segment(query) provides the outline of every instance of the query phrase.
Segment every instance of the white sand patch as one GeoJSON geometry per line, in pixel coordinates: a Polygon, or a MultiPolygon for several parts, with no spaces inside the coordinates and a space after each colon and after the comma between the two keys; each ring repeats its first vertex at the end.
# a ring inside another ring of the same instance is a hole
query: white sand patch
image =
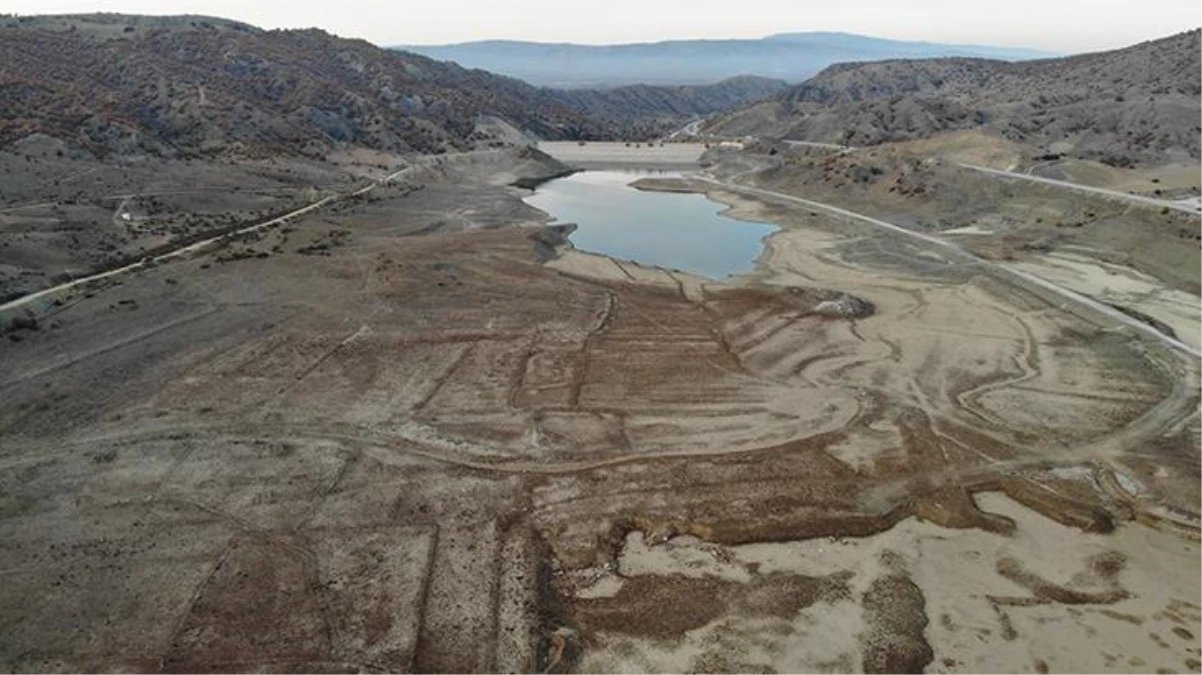
{"type": "Polygon", "coordinates": [[[1015,267],[1075,291],[1109,302],[1130,307],[1170,326],[1182,342],[1196,348],[1202,345],[1202,298],[1186,292],[1167,288],[1155,278],[1128,267],[1100,261],[1086,256],[1060,252],[1055,252],[1011,264],[1015,267]]]}
{"type": "Polygon", "coordinates": [[[867,537],[721,546],[682,536],[657,546],[646,546],[640,534],[630,535],[618,565],[624,575],[711,575],[745,584],[761,574],[791,574],[815,577],[850,571],[852,596],[847,600],[814,603],[788,619],[724,615],[672,642],[601,633],[599,643],[585,652],[581,672],[693,672],[708,663],[741,669],[770,669],[780,672],[846,672],[861,669],[862,594],[882,572],[882,553],[897,559],[925,596],[926,637],[936,655],[927,672],[1029,672],[1044,666],[1054,672],[1150,672],[1160,668],[1181,672],[1197,654],[1197,639],[1184,639],[1182,631],[1199,634],[1199,596],[1202,591],[1202,550],[1197,543],[1135,523],[1123,524],[1111,535],[1084,533],[1044,517],[998,492],[976,495],[980,508],[1015,520],[1017,532],[1009,537],[976,530],[952,530],[911,518],[882,533],[867,537]],[[1089,575],[1091,560],[1104,553],[1122,561],[1116,584],[1130,595],[1114,604],[1064,604],[1034,596],[1031,590],[999,573],[1006,560],[1048,583],[1087,593],[1106,588],[1107,581],[1089,575]],[[1027,605],[1015,605],[1004,598],[1026,599],[1027,605]]]}

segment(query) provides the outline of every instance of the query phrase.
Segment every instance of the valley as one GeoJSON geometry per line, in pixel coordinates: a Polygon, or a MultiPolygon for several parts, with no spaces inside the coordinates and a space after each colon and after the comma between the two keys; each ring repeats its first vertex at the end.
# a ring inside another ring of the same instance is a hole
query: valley
{"type": "MultiPolygon", "coordinates": [[[[17,672],[1198,672],[1202,667],[1202,472],[1202,296],[1197,131],[1173,125],[1165,153],[1112,134],[1010,136],[996,125],[933,128],[880,123],[863,143],[876,99],[852,107],[849,94],[877,70],[914,72],[932,61],[874,62],[865,76],[842,66],[774,99],[662,124],[662,135],[635,140],[621,125],[524,83],[308,31],[264,31],[232,22],[113,18],[71,31],[69,18],[6,27],[33,51],[82,38],[67,54],[168,54],[198,70],[193,82],[140,55],[130,67],[155,73],[162,105],[104,96],[105,128],[45,112],[83,84],[15,99],[15,67],[0,88],[11,97],[0,139],[0,541],[0,669],[17,672]],[[228,50],[233,68],[207,72],[183,50],[228,50]],[[1131,160],[1107,165],[1097,147],[1131,160]]],[[[1156,58],[1195,58],[1187,38],[1155,45],[1156,58]]],[[[128,89],[98,79],[93,93],[128,89]]]]}

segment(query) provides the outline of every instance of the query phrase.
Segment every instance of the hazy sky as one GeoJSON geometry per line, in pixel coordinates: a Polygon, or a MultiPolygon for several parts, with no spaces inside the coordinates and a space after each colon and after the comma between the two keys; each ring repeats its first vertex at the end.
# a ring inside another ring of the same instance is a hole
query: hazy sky
{"type": "Polygon", "coordinates": [[[0,0],[0,12],[25,14],[105,11],[146,14],[203,14],[233,18],[266,28],[319,27],[344,37],[360,37],[382,45],[444,43],[494,38],[593,43],[629,42],[685,38],[759,37],[776,32],[819,30],[842,31],[891,38],[1033,47],[1062,53],[1114,48],[1202,26],[1202,10],[1197,0],[601,0],[587,3],[559,0],[0,0]]]}

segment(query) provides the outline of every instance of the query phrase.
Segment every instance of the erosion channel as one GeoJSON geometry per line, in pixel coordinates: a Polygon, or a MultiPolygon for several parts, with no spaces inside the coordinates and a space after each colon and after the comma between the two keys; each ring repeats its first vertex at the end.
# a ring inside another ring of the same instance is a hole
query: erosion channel
{"type": "MultiPolygon", "coordinates": [[[[647,196],[682,204],[639,225],[682,249],[720,248],[732,267],[709,270],[632,254],[601,255],[583,215],[543,206],[522,187],[569,170],[541,152],[513,147],[418,158],[346,187],[322,206],[110,275],[56,289],[41,324],[0,345],[0,565],[5,572],[0,670],[385,670],[401,672],[682,672],[1198,670],[1198,358],[1157,338],[954,248],[761,191],[686,174],[642,176],[639,191],[617,184],[610,214],[647,196]],[[691,208],[716,221],[744,247],[662,230],[691,208]],[[583,222],[578,234],[547,224],[555,218],[583,222]]],[[[606,177],[587,173],[542,192],[606,177]]]]}
{"type": "Polygon", "coordinates": [[[557,569],[553,584],[565,609],[564,643],[582,670],[940,671],[1171,668],[1197,669],[1197,647],[1170,617],[1195,622],[1199,589],[1195,466],[1198,460],[1197,360],[1187,352],[1117,325],[1111,318],[944,245],[755,193],[679,175],[641,178],[639,189],[702,193],[725,206],[721,236],[756,238],[749,223],[774,223],[755,268],[733,278],[672,257],[676,249],[735,249],[675,230],[694,202],[671,214],[637,210],[618,188],[628,175],[586,173],[552,184],[527,201],[561,220],[585,223],[551,267],[575,278],[650,294],[638,300],[618,294],[586,342],[586,380],[578,401],[622,439],[619,459],[597,447],[597,473],[549,482],[538,491],[557,569]],[[619,248],[604,226],[643,232],[637,248],[619,248]],[[1134,651],[1106,651],[1119,634],[1134,651]],[[1144,643],[1130,637],[1132,623],[1146,626],[1144,643]]]}

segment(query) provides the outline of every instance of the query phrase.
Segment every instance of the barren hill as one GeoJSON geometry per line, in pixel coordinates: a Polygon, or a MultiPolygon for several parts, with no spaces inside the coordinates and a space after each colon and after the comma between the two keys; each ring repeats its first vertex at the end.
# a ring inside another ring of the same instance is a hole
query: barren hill
{"type": "Polygon", "coordinates": [[[265,31],[239,23],[201,17],[140,17],[116,15],[10,18],[0,21],[0,149],[38,132],[55,137],[72,148],[97,154],[145,152],[168,156],[198,156],[226,153],[321,153],[344,142],[389,151],[433,152],[470,147],[480,115],[499,116],[514,126],[546,138],[605,137],[607,130],[584,114],[558,103],[550,94],[519,81],[410,54],[380,49],[364,41],[342,39],[317,30],[265,31]]]}
{"type": "Polygon", "coordinates": [[[1199,98],[1201,91],[1198,29],[1120,50],[1055,59],[1013,63],[993,60],[956,58],[834,64],[807,82],[781,93],[776,99],[726,115],[708,126],[711,132],[736,135],[749,134],[778,136],[792,139],[860,145],[925,137],[941,131],[980,127],[1011,140],[1043,148],[1049,153],[1066,154],[1120,166],[1200,157],[1199,98]]]}

